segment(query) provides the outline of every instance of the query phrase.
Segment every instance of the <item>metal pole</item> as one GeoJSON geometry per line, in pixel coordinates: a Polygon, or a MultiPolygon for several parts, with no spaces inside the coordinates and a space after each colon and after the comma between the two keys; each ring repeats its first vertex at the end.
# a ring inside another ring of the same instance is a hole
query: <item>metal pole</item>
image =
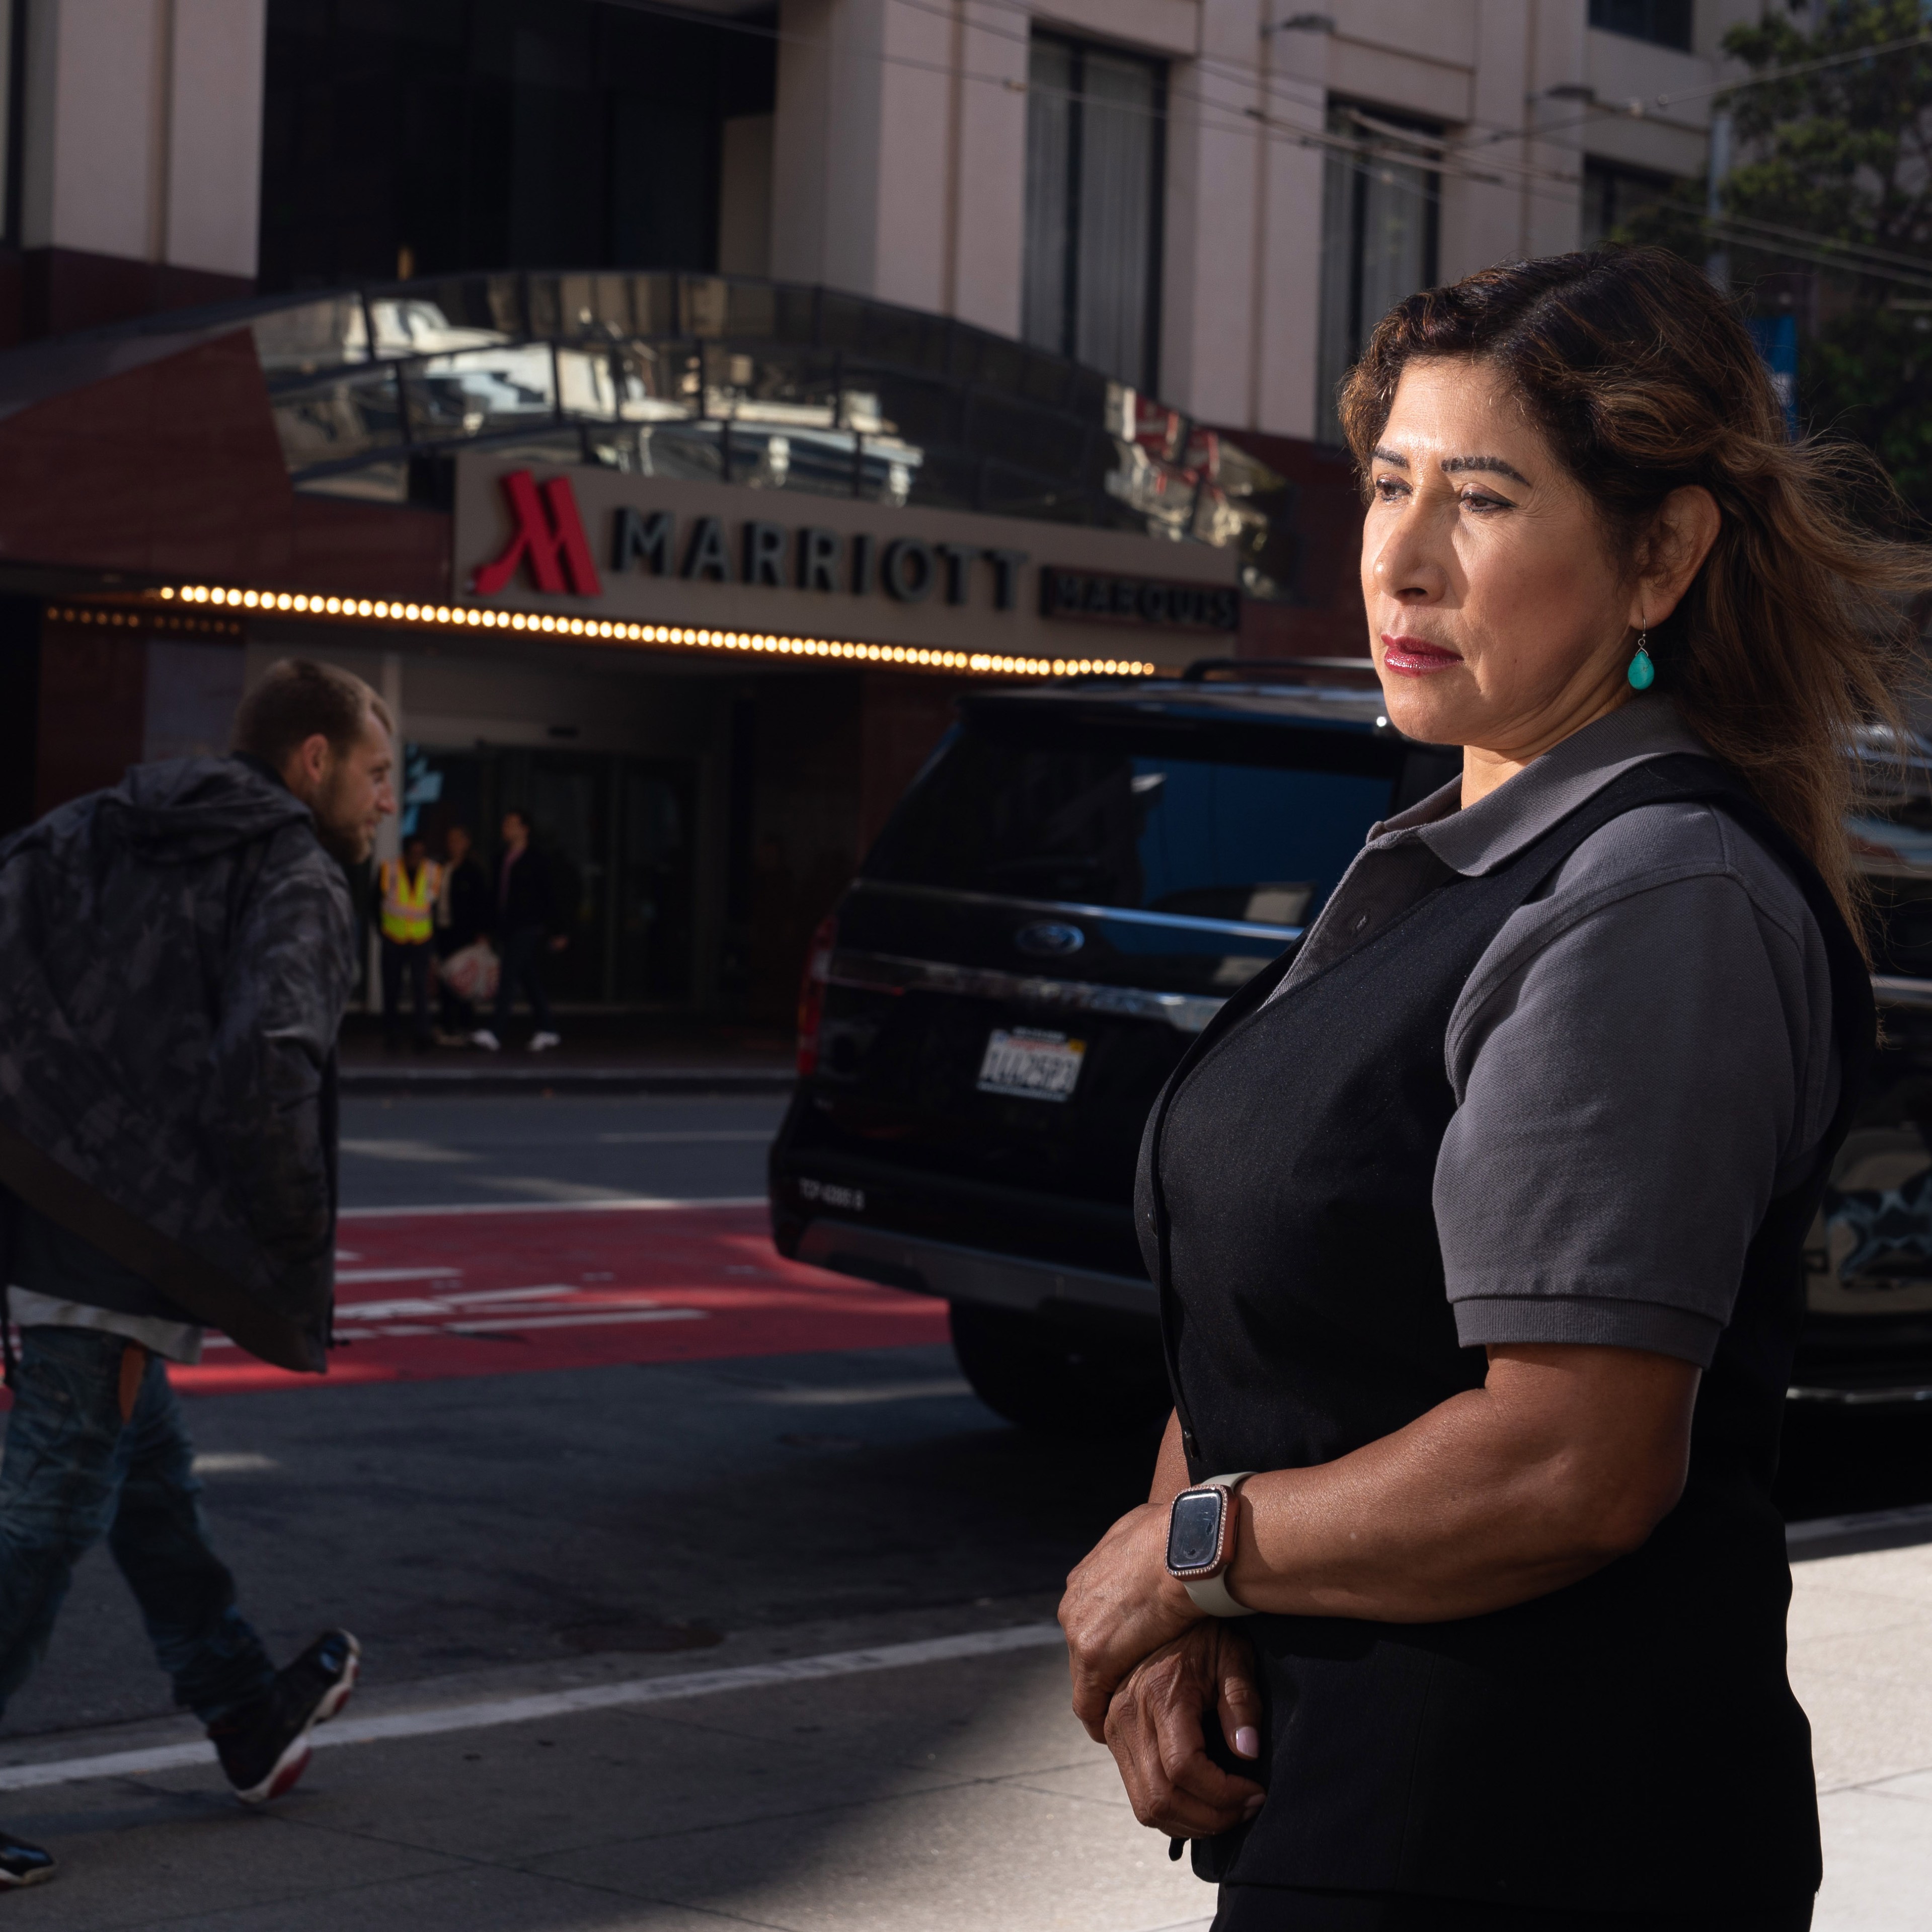
{"type": "MultiPolygon", "coordinates": [[[[1723,184],[1732,166],[1732,122],[1730,112],[1720,111],[1712,116],[1708,139],[1708,168],[1706,206],[1706,220],[1714,225],[1723,218],[1723,184]]],[[[1727,291],[1730,283],[1728,250],[1714,242],[1706,261],[1707,274],[1719,289],[1727,291]]]]}

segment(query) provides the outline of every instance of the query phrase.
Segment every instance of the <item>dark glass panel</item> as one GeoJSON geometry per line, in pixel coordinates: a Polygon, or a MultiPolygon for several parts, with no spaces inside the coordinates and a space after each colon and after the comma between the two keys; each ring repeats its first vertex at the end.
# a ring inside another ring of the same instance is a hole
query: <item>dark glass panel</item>
{"type": "Polygon", "coordinates": [[[694,773],[688,764],[627,760],[620,766],[620,839],[616,859],[616,985],[613,990],[619,1000],[677,1001],[689,997],[694,938],[694,773]]]}
{"type": "Polygon", "coordinates": [[[824,346],[859,351],[865,347],[868,305],[861,298],[829,289],[821,291],[820,298],[820,340],[824,346]]]}
{"type": "Polygon", "coordinates": [[[1084,427],[1061,416],[1028,406],[1024,403],[980,391],[971,396],[963,442],[970,448],[1009,463],[1054,472],[1064,478],[1084,476],[1088,433],[1084,427]]]}
{"type": "Polygon", "coordinates": [[[856,405],[860,397],[871,397],[872,422],[866,422],[855,408],[853,420],[856,428],[898,436],[916,445],[932,442],[958,445],[965,441],[958,390],[956,386],[848,363],[844,369],[847,391],[856,405]]]}
{"type": "Polygon", "coordinates": [[[944,371],[946,365],[950,324],[945,318],[877,303],[867,304],[863,320],[860,346],[866,356],[904,368],[944,371]]]}
{"type": "Polygon", "coordinates": [[[807,344],[817,341],[818,308],[815,292],[812,288],[782,284],[774,286],[773,332],[775,338],[790,343],[807,344]]]}
{"type": "Polygon", "coordinates": [[[967,452],[928,446],[913,476],[909,501],[914,504],[950,509],[971,511],[980,508],[980,461],[967,452]]]}
{"type": "Polygon", "coordinates": [[[540,337],[555,337],[563,332],[563,314],[559,280],[555,275],[532,274],[526,278],[526,302],[531,334],[540,337]]]}
{"type": "Polygon", "coordinates": [[[768,284],[735,280],[726,284],[727,334],[734,338],[770,340],[776,334],[776,308],[772,287],[768,284]]]}
{"type": "Polygon", "coordinates": [[[1021,364],[1016,391],[1031,401],[1064,407],[1071,406],[1076,366],[1060,357],[1036,351],[1024,354],[1021,364]]]}
{"type": "Polygon", "coordinates": [[[271,400],[285,458],[292,472],[352,460],[368,452],[398,446],[404,441],[395,370],[382,368],[277,387],[271,400]]]}
{"type": "Polygon", "coordinates": [[[704,338],[722,338],[728,332],[729,284],[721,278],[688,275],[680,278],[682,333],[704,338]]]}
{"type": "Polygon", "coordinates": [[[1692,44],[1692,0],[1589,0],[1588,20],[1592,27],[1688,52],[1692,44]]]}
{"type": "Polygon", "coordinates": [[[771,112],[775,102],[776,42],[721,23],[584,0],[268,0],[260,252],[262,286],[268,290],[485,268],[584,266],[709,268],[715,255],[722,126],[727,117],[771,112]]]}
{"type": "Polygon", "coordinates": [[[631,300],[634,328],[640,335],[660,336],[676,334],[678,328],[676,278],[668,274],[632,275],[631,300]]]}
{"type": "Polygon", "coordinates": [[[1087,524],[1102,520],[1099,505],[1087,492],[1059,478],[1051,478],[1002,462],[988,460],[981,464],[981,508],[986,512],[1064,524],[1087,524]]]}

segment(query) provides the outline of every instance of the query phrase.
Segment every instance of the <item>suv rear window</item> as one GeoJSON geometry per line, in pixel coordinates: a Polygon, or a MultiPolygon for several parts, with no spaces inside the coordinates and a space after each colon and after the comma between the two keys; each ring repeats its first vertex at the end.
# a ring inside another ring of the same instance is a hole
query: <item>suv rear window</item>
{"type": "Polygon", "coordinates": [[[904,801],[866,863],[865,877],[1028,900],[1088,904],[1287,927],[1304,925],[1333,890],[1372,824],[1390,812],[1401,761],[1399,747],[1358,734],[1325,729],[1138,718],[1113,720],[1048,712],[1004,718],[990,706],[962,728],[904,801]]]}
{"type": "Polygon", "coordinates": [[[1868,914],[1875,970],[1880,974],[1932,979],[1932,797],[1910,793],[1870,800],[1846,824],[1856,860],[1865,877],[1869,897],[1868,914]]]}

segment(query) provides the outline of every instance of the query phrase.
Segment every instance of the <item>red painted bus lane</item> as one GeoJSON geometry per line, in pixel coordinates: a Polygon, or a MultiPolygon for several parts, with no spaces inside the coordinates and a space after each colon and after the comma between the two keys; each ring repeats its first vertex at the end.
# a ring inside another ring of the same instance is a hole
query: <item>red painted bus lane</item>
{"type": "Polygon", "coordinates": [[[178,1389],[199,1394],[471,1376],[634,1363],[656,1363],[890,1346],[944,1340],[947,1331],[944,1303],[788,1262],[772,1247],[761,1205],[686,1202],[464,1212],[400,1212],[345,1218],[338,1236],[337,1342],[326,1378],[293,1374],[255,1362],[222,1336],[210,1334],[201,1364],[170,1370],[178,1389]]]}

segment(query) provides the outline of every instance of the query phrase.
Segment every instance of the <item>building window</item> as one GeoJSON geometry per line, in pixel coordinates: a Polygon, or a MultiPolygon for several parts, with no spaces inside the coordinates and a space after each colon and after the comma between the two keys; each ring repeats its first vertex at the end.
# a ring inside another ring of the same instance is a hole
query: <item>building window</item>
{"type": "Polygon", "coordinates": [[[1057,36],[1035,34],[1030,49],[1022,332],[1026,341],[1072,358],[1144,389],[1156,389],[1166,73],[1162,63],[1057,36]]]}
{"type": "Polygon", "coordinates": [[[1580,237],[1582,246],[1592,248],[1631,220],[1637,214],[1668,199],[1677,185],[1676,177],[1652,170],[1631,167],[1586,157],[1584,164],[1580,237]]]}
{"type": "Polygon", "coordinates": [[[1692,45],[1693,0],[1590,0],[1588,18],[1592,27],[1688,52],[1692,45]]]}
{"type": "Polygon", "coordinates": [[[27,0],[0,0],[0,115],[4,115],[4,128],[0,128],[0,170],[4,170],[4,183],[0,184],[0,242],[16,248],[22,245],[21,211],[24,146],[27,0]]]}
{"type": "Polygon", "coordinates": [[[1427,164],[1441,131],[1385,113],[1334,103],[1329,110],[1328,132],[1338,144],[1330,147],[1325,158],[1317,410],[1317,440],[1334,444],[1342,440],[1336,393],[1378,320],[1395,304],[1437,279],[1438,175],[1427,164]]]}
{"type": "Polygon", "coordinates": [[[349,280],[525,268],[716,268],[723,232],[736,267],[754,259],[760,236],[757,206],[746,207],[744,170],[756,164],[743,123],[774,112],[776,43],[672,8],[649,10],[574,0],[513,4],[433,0],[267,0],[259,281],[266,290],[334,286],[349,280]]]}

